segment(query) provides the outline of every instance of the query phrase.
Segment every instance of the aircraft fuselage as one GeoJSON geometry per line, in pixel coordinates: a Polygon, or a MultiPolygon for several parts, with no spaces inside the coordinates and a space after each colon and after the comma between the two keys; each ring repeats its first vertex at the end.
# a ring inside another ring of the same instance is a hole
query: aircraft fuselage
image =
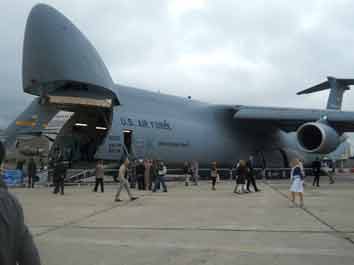
{"type": "Polygon", "coordinates": [[[257,155],[260,151],[280,149],[284,136],[278,130],[272,131],[265,131],[242,124],[238,124],[231,119],[232,113],[224,108],[186,98],[171,96],[123,86],[117,86],[122,105],[114,107],[112,126],[105,139],[96,154],[96,158],[119,160],[124,152],[125,147],[133,153],[134,157],[150,159],[162,159],[170,163],[180,163],[187,161],[196,160],[203,164],[207,164],[216,161],[223,164],[232,164],[239,159],[247,159],[250,154],[257,155]],[[131,148],[127,146],[125,133],[131,138],[131,148]],[[267,144],[267,140],[272,141],[267,144]],[[259,137],[255,139],[258,133],[259,137]]]}

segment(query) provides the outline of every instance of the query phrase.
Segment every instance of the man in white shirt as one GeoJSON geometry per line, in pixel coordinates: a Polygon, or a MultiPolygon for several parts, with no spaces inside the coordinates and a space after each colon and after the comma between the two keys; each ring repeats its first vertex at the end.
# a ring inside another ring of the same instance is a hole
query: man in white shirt
{"type": "Polygon", "coordinates": [[[115,197],[115,201],[119,202],[123,200],[120,199],[120,194],[123,188],[126,190],[129,196],[132,201],[137,199],[137,197],[134,197],[131,192],[129,187],[129,183],[127,179],[127,177],[129,161],[127,158],[121,166],[120,165],[118,179],[120,183],[120,184],[115,197]]]}

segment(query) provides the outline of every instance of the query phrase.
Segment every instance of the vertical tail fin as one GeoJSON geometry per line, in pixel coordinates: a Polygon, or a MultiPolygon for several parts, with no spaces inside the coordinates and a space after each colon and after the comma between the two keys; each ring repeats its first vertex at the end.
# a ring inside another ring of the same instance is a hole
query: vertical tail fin
{"type": "Polygon", "coordinates": [[[333,77],[328,76],[326,81],[297,93],[297,95],[308,94],[328,89],[330,89],[329,97],[327,103],[327,109],[341,110],[342,106],[343,95],[345,91],[350,89],[349,87],[350,85],[354,85],[354,79],[340,79],[333,77]]]}
{"type": "Polygon", "coordinates": [[[6,148],[9,148],[15,143],[18,136],[23,135],[39,134],[46,128],[47,124],[55,115],[59,111],[55,107],[47,104],[40,104],[40,98],[35,98],[30,105],[26,108],[24,112],[19,115],[8,127],[3,133],[3,139],[0,140],[6,148]]]}

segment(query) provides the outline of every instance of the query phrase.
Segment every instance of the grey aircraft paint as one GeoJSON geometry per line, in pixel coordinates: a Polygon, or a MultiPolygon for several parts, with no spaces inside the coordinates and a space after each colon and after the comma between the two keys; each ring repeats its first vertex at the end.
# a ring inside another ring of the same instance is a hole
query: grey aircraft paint
{"type": "MultiPolygon", "coordinates": [[[[256,155],[262,160],[281,160],[280,167],[293,157],[307,158],[306,153],[298,145],[296,129],[305,122],[315,122],[326,116],[326,123],[329,127],[333,126],[339,136],[348,131],[353,131],[352,126],[346,126],[354,121],[354,113],[328,110],[282,109],[277,108],[213,105],[189,99],[150,92],[140,89],[114,84],[108,70],[93,46],[79,30],[64,16],[56,10],[46,5],[39,4],[32,9],[27,22],[24,42],[23,63],[23,88],[24,92],[38,96],[32,103],[9,127],[5,132],[7,136],[4,142],[5,146],[10,147],[19,135],[26,134],[38,135],[45,132],[46,126],[60,109],[75,112],[72,119],[60,130],[59,135],[70,137],[70,127],[76,123],[103,120],[108,129],[106,133],[92,134],[92,139],[102,137],[95,154],[96,158],[111,160],[120,160],[125,153],[124,142],[124,131],[131,131],[131,153],[136,157],[155,159],[162,159],[169,163],[180,163],[186,160],[196,160],[203,164],[209,164],[213,161],[230,165],[239,159],[247,159],[249,155],[256,155]]],[[[89,124],[90,127],[98,124],[89,124]]]]}

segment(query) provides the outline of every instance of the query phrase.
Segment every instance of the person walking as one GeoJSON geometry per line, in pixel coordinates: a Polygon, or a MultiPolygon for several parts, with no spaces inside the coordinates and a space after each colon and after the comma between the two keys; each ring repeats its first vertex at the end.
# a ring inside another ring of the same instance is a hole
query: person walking
{"type": "Polygon", "coordinates": [[[194,184],[194,185],[198,185],[199,171],[199,163],[195,160],[194,159],[191,163],[191,173],[194,184]]]}
{"type": "Polygon", "coordinates": [[[128,177],[127,179],[130,185],[131,190],[132,189],[135,189],[137,185],[136,167],[138,163],[138,161],[136,160],[132,160],[128,167],[128,177]]]}
{"type": "Polygon", "coordinates": [[[330,183],[330,184],[334,184],[335,181],[334,180],[333,176],[335,175],[336,169],[336,161],[334,160],[330,160],[330,169],[328,171],[328,175],[330,183]]]}
{"type": "Polygon", "coordinates": [[[99,186],[100,186],[102,194],[104,191],[104,169],[103,160],[98,160],[98,163],[96,164],[95,175],[95,183],[94,192],[97,192],[99,186]]]}
{"type": "Polygon", "coordinates": [[[218,176],[219,175],[216,162],[214,161],[212,164],[211,171],[210,176],[211,174],[212,186],[212,190],[216,191],[216,184],[218,176]]]}
{"type": "Polygon", "coordinates": [[[298,159],[294,159],[291,163],[292,168],[291,169],[291,174],[290,181],[291,179],[290,195],[290,199],[292,203],[292,207],[295,203],[295,195],[298,194],[300,201],[300,207],[304,206],[303,192],[304,190],[303,186],[304,180],[304,176],[300,165],[300,161],[298,159]]]}
{"type": "Polygon", "coordinates": [[[120,194],[123,188],[127,191],[128,195],[132,201],[138,199],[138,197],[134,197],[131,192],[129,187],[129,183],[127,179],[128,169],[129,164],[129,160],[127,159],[125,159],[125,160],[122,164],[119,169],[118,178],[120,184],[118,188],[117,192],[115,196],[115,201],[118,202],[122,201],[120,198],[120,194]]]}
{"type": "Polygon", "coordinates": [[[62,157],[59,157],[54,166],[53,178],[55,187],[53,193],[56,194],[60,191],[60,195],[64,195],[64,182],[66,175],[66,169],[63,159],[62,161],[62,157]]]}
{"type": "Polygon", "coordinates": [[[260,191],[257,186],[256,184],[254,168],[254,163],[253,156],[250,156],[248,162],[247,160],[246,166],[248,170],[247,175],[247,182],[246,187],[248,192],[251,192],[250,187],[251,183],[255,192],[259,192],[260,191]]]}
{"type": "Polygon", "coordinates": [[[318,188],[319,186],[320,177],[321,169],[322,165],[320,159],[317,157],[315,161],[312,162],[312,172],[314,176],[313,183],[312,185],[315,186],[315,184],[318,188]]]}
{"type": "Polygon", "coordinates": [[[331,169],[330,164],[329,166],[330,161],[322,161],[322,166],[321,170],[327,175],[329,179],[329,183],[332,184],[334,183],[333,174],[331,171],[331,169]]]}
{"type": "Polygon", "coordinates": [[[246,162],[244,160],[240,160],[237,166],[236,173],[236,184],[233,192],[236,193],[245,193],[244,184],[245,186],[245,180],[248,173],[248,170],[246,162]],[[240,190],[239,188],[240,186],[240,190]]]}
{"type": "Polygon", "coordinates": [[[145,190],[151,190],[151,179],[150,170],[152,165],[152,161],[147,159],[145,160],[144,161],[145,170],[144,175],[145,190]]]}
{"type": "Polygon", "coordinates": [[[189,186],[190,178],[190,171],[189,173],[190,169],[189,164],[187,161],[184,162],[183,171],[185,182],[185,186],[189,186]]]}
{"type": "Polygon", "coordinates": [[[167,168],[164,163],[165,162],[161,161],[160,162],[158,165],[157,176],[155,180],[153,192],[156,192],[158,185],[159,187],[160,183],[163,189],[163,192],[167,192],[167,188],[165,182],[165,176],[167,173],[167,168]]]}
{"type": "Polygon", "coordinates": [[[34,188],[34,180],[37,174],[37,167],[35,162],[33,158],[32,157],[27,165],[27,169],[28,183],[28,188],[34,188]]]}
{"type": "Polygon", "coordinates": [[[144,161],[141,159],[139,159],[135,169],[136,178],[137,178],[138,189],[140,190],[144,190],[145,189],[144,185],[145,186],[144,180],[145,168],[144,161]]]}
{"type": "MultiPolygon", "coordinates": [[[[157,160],[153,160],[152,163],[152,165],[150,169],[151,183],[151,190],[153,190],[153,183],[155,183],[156,179],[158,176],[158,171],[159,165],[157,160]]],[[[160,182],[155,189],[159,190],[160,188],[160,182]]]]}

